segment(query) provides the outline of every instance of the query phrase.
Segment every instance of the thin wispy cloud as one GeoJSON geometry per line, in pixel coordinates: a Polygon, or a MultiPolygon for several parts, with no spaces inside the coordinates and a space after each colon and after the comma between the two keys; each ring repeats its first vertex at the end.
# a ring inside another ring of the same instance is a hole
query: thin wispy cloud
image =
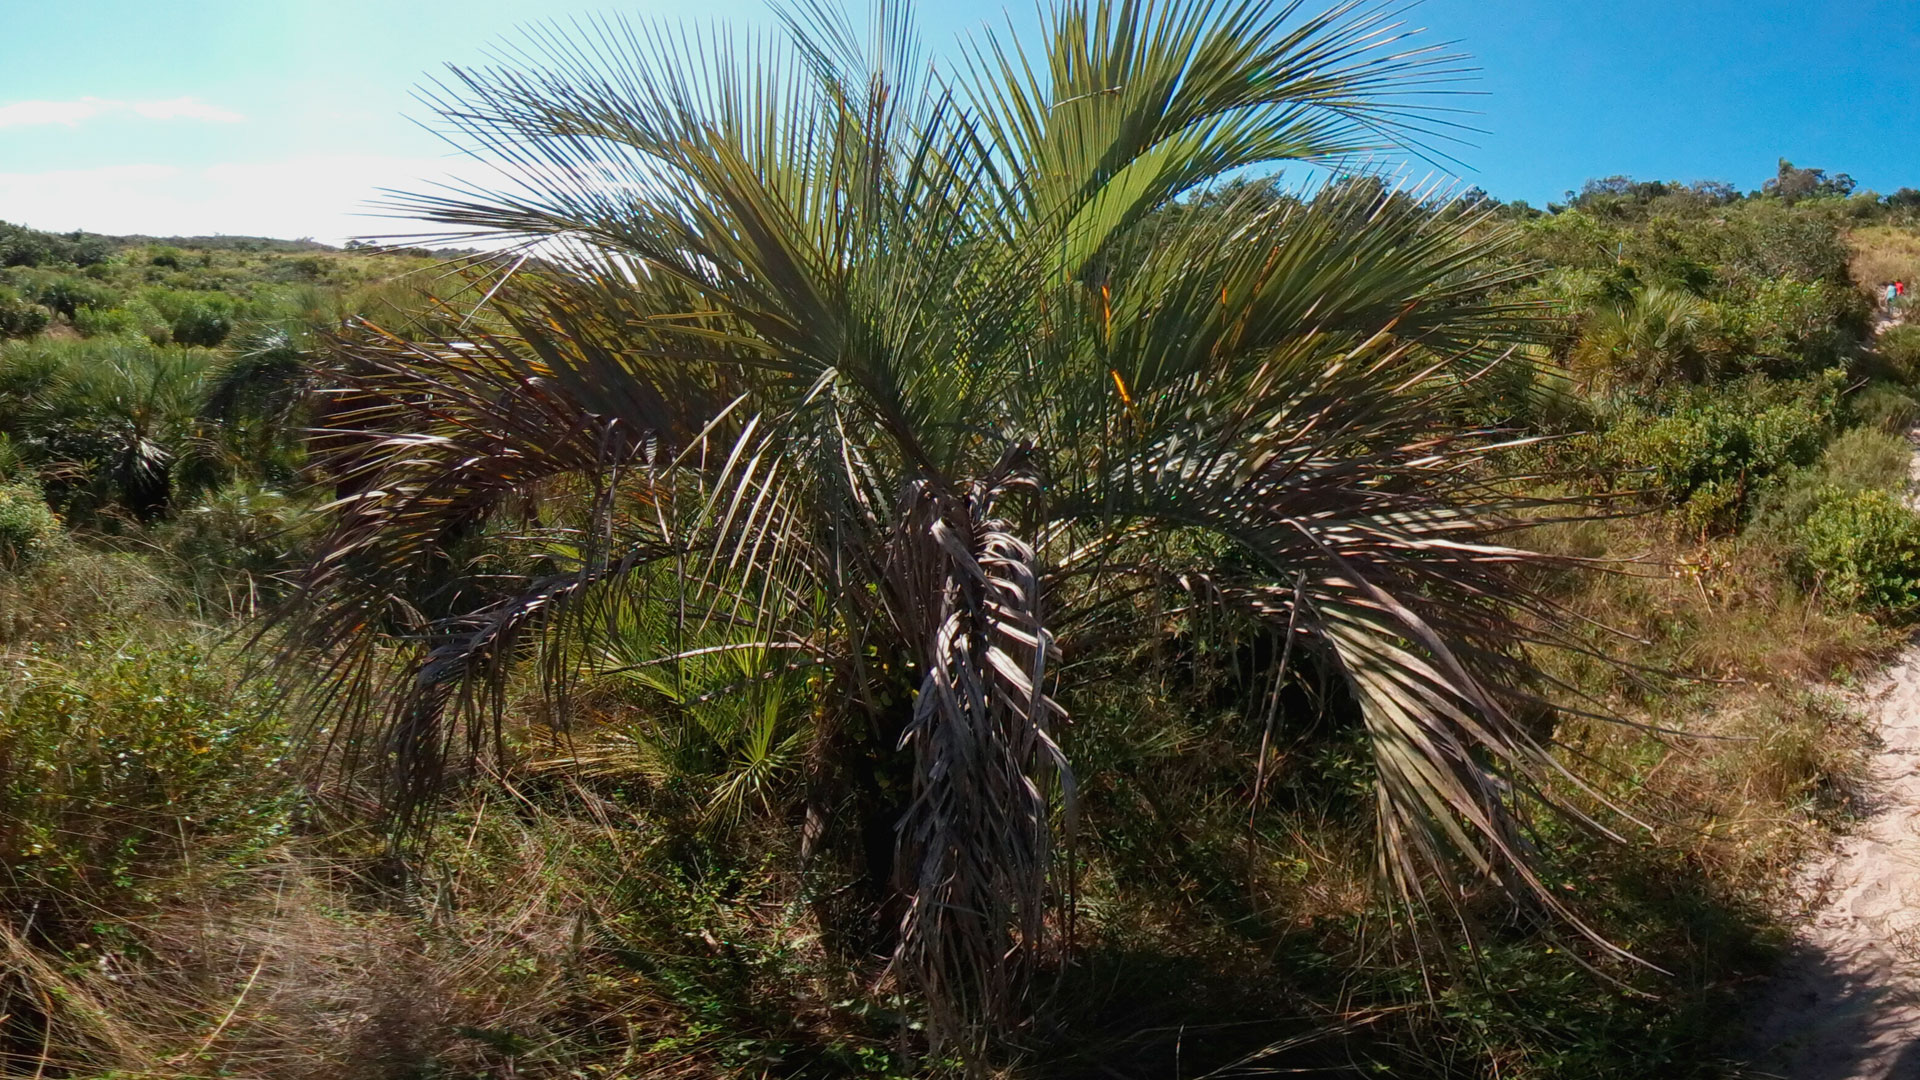
{"type": "Polygon", "coordinates": [[[191,97],[146,101],[126,101],[104,98],[85,97],[68,101],[24,101],[0,104],[0,128],[54,125],[72,127],[97,118],[119,115],[159,121],[184,120],[221,123],[239,122],[246,118],[238,112],[191,97]]]}
{"type": "Polygon", "coordinates": [[[212,104],[201,102],[191,97],[183,97],[157,101],[131,103],[131,110],[143,118],[159,120],[182,119],[221,123],[239,122],[245,119],[240,113],[212,104]]]}
{"type": "Polygon", "coordinates": [[[106,103],[93,99],[82,99],[77,101],[26,101],[0,105],[0,127],[50,125],[55,124],[72,126],[98,115],[105,110],[106,103]]]}
{"type": "Polygon", "coordinates": [[[439,182],[474,183],[486,174],[462,159],[365,155],[309,155],[285,159],[192,166],[146,163],[28,172],[0,171],[0,219],[56,231],[80,229],[111,234],[184,235],[260,235],[286,238],[313,237],[335,245],[357,235],[419,232],[426,226],[380,216],[381,189],[424,190],[439,182]]]}

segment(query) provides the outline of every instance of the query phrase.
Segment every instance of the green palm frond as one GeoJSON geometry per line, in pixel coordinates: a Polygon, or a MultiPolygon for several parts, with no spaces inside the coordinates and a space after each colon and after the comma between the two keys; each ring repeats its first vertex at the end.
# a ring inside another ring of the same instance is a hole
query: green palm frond
{"type": "Polygon", "coordinates": [[[93,511],[113,507],[149,521],[165,513],[174,497],[204,486],[218,469],[216,449],[198,413],[200,385],[216,361],[213,352],[197,349],[158,349],[142,342],[108,338],[73,342],[49,341],[17,344],[0,357],[0,430],[12,430],[41,473],[59,487],[68,506],[93,511]]]}
{"type": "Polygon", "coordinates": [[[1603,308],[1594,319],[1574,353],[1575,368],[1590,381],[1606,385],[1646,385],[1677,380],[1696,381],[1708,375],[1703,354],[1704,337],[1711,325],[1712,308],[1704,300],[1683,290],[1655,284],[1636,293],[1630,300],[1603,308]]]}

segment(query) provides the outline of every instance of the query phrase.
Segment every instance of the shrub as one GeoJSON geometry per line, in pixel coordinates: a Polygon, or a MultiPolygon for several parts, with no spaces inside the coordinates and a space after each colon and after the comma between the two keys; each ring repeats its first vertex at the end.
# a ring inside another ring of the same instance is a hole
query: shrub
{"type": "Polygon", "coordinates": [[[1649,476],[1654,497],[1683,510],[1687,525],[1700,532],[1729,528],[1745,517],[1748,501],[1770,478],[1793,467],[1808,465],[1818,456],[1831,426],[1836,404],[1831,379],[1824,384],[1805,384],[1793,396],[1766,395],[1758,385],[1741,392],[1699,393],[1665,415],[1651,415],[1635,409],[1624,412],[1605,435],[1595,463],[1608,470],[1637,470],[1649,476]]]}
{"type": "Polygon", "coordinates": [[[184,345],[217,347],[224,341],[233,328],[232,310],[222,302],[207,301],[189,304],[172,320],[171,331],[173,341],[184,345]]]}
{"type": "Polygon", "coordinates": [[[1850,492],[1837,486],[1825,489],[1813,511],[1799,530],[1802,570],[1826,593],[1839,602],[1902,617],[1911,617],[1920,607],[1920,518],[1897,494],[1877,489],[1850,492]]]}
{"type": "Polygon", "coordinates": [[[1700,258],[1725,267],[1736,283],[1752,283],[1771,278],[1790,278],[1802,282],[1849,282],[1848,265],[1852,255],[1842,223],[1832,215],[1808,210],[1797,211],[1776,202],[1752,199],[1735,207],[1711,229],[1702,230],[1695,242],[1700,245],[1700,258]]]}
{"type": "Polygon", "coordinates": [[[44,232],[0,221],[0,266],[35,266],[66,263],[85,268],[103,261],[111,255],[105,238],[76,232],[63,235],[44,232]]]}
{"type": "Polygon", "coordinates": [[[1904,433],[1920,420],[1920,402],[1887,382],[1874,382],[1849,398],[1849,411],[1859,423],[1889,433],[1904,433]]]}
{"type": "Polygon", "coordinates": [[[1528,250],[1555,267],[1574,267],[1601,269],[1613,265],[1612,253],[1622,237],[1619,232],[1588,214],[1576,209],[1530,221],[1525,228],[1528,250]]]}
{"type": "Polygon", "coordinates": [[[54,388],[66,366],[64,343],[44,339],[0,344],[0,430],[10,430],[17,443],[31,439],[35,433],[19,430],[28,415],[32,412],[36,398],[54,388]]]}
{"type": "Polygon", "coordinates": [[[56,261],[58,238],[46,233],[16,225],[0,222],[0,266],[37,266],[43,263],[56,261]]]}
{"type": "Polygon", "coordinates": [[[105,308],[114,306],[119,297],[110,287],[84,277],[71,274],[39,278],[32,290],[34,299],[40,304],[71,320],[81,308],[105,308]]]}
{"type": "Polygon", "coordinates": [[[44,306],[30,302],[11,289],[0,288],[0,339],[26,337],[36,335],[47,326],[51,319],[51,312],[44,306]]]}
{"type": "Polygon", "coordinates": [[[1799,377],[1846,362],[1857,344],[1865,337],[1866,311],[1857,293],[1831,282],[1774,278],[1756,282],[1750,290],[1738,292],[1722,307],[1731,328],[1749,354],[1741,364],[1746,370],[1761,371],[1777,377],[1799,377]]]}
{"type": "Polygon", "coordinates": [[[157,345],[164,345],[174,340],[171,322],[143,300],[135,299],[122,306],[104,309],[80,309],[74,319],[74,326],[82,334],[89,337],[113,335],[138,335],[157,345]]]}
{"type": "Polygon", "coordinates": [[[289,746],[285,729],[268,705],[270,690],[256,683],[238,681],[195,644],[79,648],[64,656],[60,667],[43,661],[18,667],[0,687],[0,759],[9,763],[0,785],[0,892],[20,911],[23,902],[40,905],[42,933],[58,934],[62,915],[87,916],[112,898],[131,899],[141,885],[141,869],[196,836],[219,836],[257,845],[284,833],[290,808],[278,794],[286,787],[278,768],[289,746]]]}
{"type": "Polygon", "coordinates": [[[19,342],[0,347],[0,430],[11,434],[22,455],[40,468],[52,504],[76,523],[101,524],[127,513],[144,522],[163,515],[181,484],[191,487],[208,479],[197,470],[217,456],[197,415],[202,380],[214,357],[207,350],[154,347],[140,340],[116,336],[88,340],[19,342]]]}
{"type": "Polygon", "coordinates": [[[1851,494],[1871,490],[1905,494],[1913,452],[1906,440],[1874,427],[1858,427],[1842,433],[1827,446],[1813,467],[1792,471],[1766,496],[1754,519],[1763,531],[1785,535],[1798,530],[1835,491],[1851,494]]]}
{"type": "Polygon", "coordinates": [[[0,483],[0,567],[11,570],[22,568],[41,559],[57,541],[60,534],[58,519],[47,505],[37,486],[23,483],[0,483]]]}
{"type": "Polygon", "coordinates": [[[175,343],[193,346],[216,347],[224,342],[234,325],[233,303],[225,296],[158,289],[148,289],[141,294],[167,321],[171,338],[175,343]]]}
{"type": "Polygon", "coordinates": [[[1681,290],[1656,285],[1640,291],[1631,301],[1602,308],[1591,320],[1574,354],[1575,369],[1587,383],[1601,389],[1620,385],[1647,387],[1675,381],[1700,382],[1709,374],[1702,346],[1712,329],[1713,308],[1699,298],[1681,290]]]}
{"type": "Polygon", "coordinates": [[[1825,483],[1851,490],[1879,489],[1893,491],[1903,490],[1907,482],[1913,450],[1904,439],[1874,429],[1862,427],[1844,432],[1827,445],[1815,466],[1825,483]]]}
{"type": "Polygon", "coordinates": [[[264,595],[273,595],[279,583],[276,575],[287,569],[307,534],[301,506],[273,488],[243,483],[230,485],[182,510],[163,532],[162,540],[193,587],[192,592],[209,604],[223,601],[229,611],[247,610],[264,595]]]}
{"type": "Polygon", "coordinates": [[[319,256],[309,255],[278,261],[267,272],[278,280],[293,282],[318,282],[326,280],[329,274],[330,264],[319,256]]]}
{"type": "Polygon", "coordinates": [[[74,328],[83,336],[92,337],[131,333],[135,331],[135,322],[125,308],[116,307],[103,309],[82,308],[73,317],[74,328]]]}
{"type": "Polygon", "coordinates": [[[1920,378],[1920,325],[1903,324],[1890,327],[1879,335],[1876,351],[1889,368],[1903,380],[1911,384],[1920,378]]]}

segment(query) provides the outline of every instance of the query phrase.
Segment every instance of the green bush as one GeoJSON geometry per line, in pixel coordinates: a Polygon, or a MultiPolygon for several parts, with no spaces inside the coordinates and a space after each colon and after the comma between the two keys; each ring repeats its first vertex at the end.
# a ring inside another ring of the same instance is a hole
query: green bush
{"type": "Polygon", "coordinates": [[[42,558],[56,543],[60,535],[59,521],[36,486],[23,483],[0,483],[0,568],[11,570],[22,568],[42,558]]]}
{"type": "Polygon", "coordinates": [[[82,336],[93,337],[135,332],[135,323],[125,308],[116,307],[103,309],[84,308],[79,310],[73,318],[74,327],[82,336]]]}
{"type": "Polygon", "coordinates": [[[231,308],[222,301],[197,302],[187,306],[171,321],[171,335],[174,342],[191,346],[218,347],[232,331],[234,323],[231,308]]]}
{"type": "Polygon", "coordinates": [[[1903,324],[1890,327],[1879,335],[1876,350],[1881,358],[1895,374],[1910,384],[1920,378],[1920,325],[1903,324]]]}
{"type": "Polygon", "coordinates": [[[1864,335],[1866,317],[1856,290],[1828,281],[1800,281],[1788,277],[1757,281],[1749,291],[1736,291],[1721,308],[1747,356],[1741,364],[1746,370],[1761,371],[1776,377],[1799,377],[1847,362],[1864,335]]]}
{"type": "Polygon", "coordinates": [[[218,448],[198,414],[204,378],[216,358],[209,350],[154,347],[144,340],[118,335],[85,340],[37,340],[0,346],[0,431],[9,434],[23,457],[41,471],[49,501],[75,524],[116,529],[129,516],[147,523],[164,516],[176,495],[190,495],[217,481],[224,470],[218,448]]]}
{"type": "Polygon", "coordinates": [[[1903,491],[1907,482],[1913,454],[1911,446],[1904,439],[1873,428],[1861,427],[1842,432],[1825,447],[1815,467],[1825,483],[1854,491],[1872,489],[1903,491]]]}
{"type": "Polygon", "coordinates": [[[1909,617],[1920,610],[1920,518],[1897,494],[1879,489],[1848,491],[1837,486],[1823,489],[1817,504],[1798,531],[1801,569],[1820,589],[1839,602],[1899,617],[1909,617]]]}
{"type": "Polygon", "coordinates": [[[1913,451],[1905,439],[1874,427],[1857,427],[1842,433],[1829,444],[1811,467],[1789,471],[1763,498],[1755,514],[1756,527],[1765,532],[1786,535],[1798,530],[1835,491],[1850,494],[1873,490],[1905,495],[1913,451]]]}
{"type": "Polygon", "coordinates": [[[1628,302],[1604,306],[1591,317],[1572,355],[1575,370],[1597,391],[1628,386],[1646,388],[1678,381],[1703,382],[1712,373],[1705,345],[1714,334],[1717,317],[1712,306],[1691,293],[1659,285],[1641,290],[1628,302]]]}
{"type": "Polygon", "coordinates": [[[0,339],[27,337],[37,334],[47,326],[51,319],[51,312],[45,307],[22,298],[16,291],[0,286],[0,339]]]}
{"type": "Polygon", "coordinates": [[[1746,200],[1706,228],[1699,230],[1695,241],[1704,260],[1722,266],[1739,291],[1741,286],[1769,278],[1789,278],[1802,282],[1847,282],[1850,254],[1844,223],[1830,215],[1811,210],[1796,210],[1769,200],[1746,200]]]}
{"type": "Polygon", "coordinates": [[[223,343],[231,332],[235,321],[234,304],[229,298],[217,294],[157,289],[143,290],[142,296],[167,322],[171,341],[188,346],[216,347],[223,343]]]}
{"type": "Polygon", "coordinates": [[[82,308],[106,308],[114,306],[120,297],[111,287],[82,276],[69,275],[43,276],[33,280],[30,289],[32,297],[36,302],[57,313],[71,319],[82,308]]]}
{"type": "Polygon", "coordinates": [[[62,235],[44,232],[0,221],[0,266],[35,266],[68,263],[81,267],[97,264],[109,257],[110,251],[105,237],[87,235],[77,232],[62,235]]]}
{"type": "Polygon", "coordinates": [[[1892,434],[1905,433],[1920,420],[1920,402],[1890,383],[1875,381],[1848,398],[1849,411],[1859,423],[1892,434]]]}
{"type": "Polygon", "coordinates": [[[157,345],[167,344],[173,340],[172,322],[143,300],[134,299],[119,307],[100,309],[85,308],[78,311],[73,320],[75,328],[86,337],[117,335],[138,335],[157,345]]]}
{"type": "Polygon", "coordinates": [[[288,569],[310,530],[311,517],[302,513],[307,508],[271,487],[236,482],[181,510],[159,537],[198,597],[211,604],[223,601],[228,611],[241,611],[277,593],[279,573],[288,569]]]}
{"type": "Polygon", "coordinates": [[[0,431],[9,431],[15,441],[16,449],[23,449],[21,444],[32,440],[35,433],[23,430],[40,397],[55,388],[66,365],[63,343],[42,338],[31,341],[0,343],[0,431]]]}
{"type": "Polygon", "coordinates": [[[0,892],[14,911],[39,903],[43,932],[58,932],[62,914],[88,919],[100,903],[134,898],[146,882],[141,871],[196,838],[220,837],[233,850],[255,849],[285,832],[291,808],[281,764],[289,748],[288,734],[270,706],[272,691],[255,681],[239,681],[197,645],[175,644],[155,647],[80,648],[63,657],[59,666],[45,660],[20,665],[0,685],[0,758],[9,764],[0,784],[0,892]]]}
{"type": "Polygon", "coordinates": [[[1698,393],[1663,416],[1632,408],[1623,412],[1604,435],[1594,463],[1609,472],[1634,471],[1647,476],[1653,498],[1682,510],[1687,525],[1702,532],[1730,528],[1745,517],[1749,501],[1771,478],[1794,467],[1811,464],[1821,451],[1836,413],[1835,379],[1821,383],[1803,384],[1795,394],[1766,393],[1759,385],[1740,390],[1698,393]]]}

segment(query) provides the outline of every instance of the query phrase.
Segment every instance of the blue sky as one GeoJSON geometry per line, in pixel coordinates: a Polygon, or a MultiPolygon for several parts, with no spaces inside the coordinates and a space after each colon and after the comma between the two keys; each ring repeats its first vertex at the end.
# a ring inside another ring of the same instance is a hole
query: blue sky
{"type": "MultiPolygon", "coordinates": [[[[765,23],[759,0],[649,0],[620,4],[549,0],[0,0],[0,218],[56,229],[162,233],[227,232],[341,239],[395,227],[361,215],[376,186],[415,187],[460,168],[442,143],[406,118],[425,115],[410,91],[444,62],[479,62],[488,46],[528,21],[603,11],[765,23]]],[[[1778,157],[1851,175],[1881,192],[1920,183],[1920,7],[1891,0],[1615,0],[1611,4],[1526,0],[1427,0],[1407,15],[1436,41],[1455,41],[1482,69],[1462,104],[1476,111],[1458,155],[1466,182],[1539,204],[1595,175],[1728,180],[1749,189],[1771,174],[1778,157]]],[[[943,48],[965,29],[1005,18],[1000,4],[927,2],[921,16],[930,43],[943,48]]],[[[1015,22],[1031,24],[1032,0],[1017,0],[1015,22]]]]}

